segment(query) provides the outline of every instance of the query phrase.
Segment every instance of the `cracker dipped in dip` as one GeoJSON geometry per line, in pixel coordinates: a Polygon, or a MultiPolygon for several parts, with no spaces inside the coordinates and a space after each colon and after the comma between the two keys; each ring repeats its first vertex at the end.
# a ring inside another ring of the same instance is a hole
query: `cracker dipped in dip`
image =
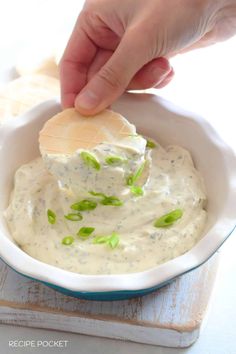
{"type": "Polygon", "coordinates": [[[16,171],[14,189],[5,216],[13,238],[22,249],[31,256],[41,261],[69,271],[85,274],[110,274],[129,273],[143,271],[181,255],[193,247],[202,236],[207,216],[205,209],[206,199],[204,185],[201,177],[195,168],[189,152],[179,146],[168,146],[164,149],[155,141],[141,136],[133,125],[117,113],[106,110],[95,116],[84,117],[70,107],[49,120],[40,133],[39,142],[42,156],[22,166],[16,171]]]}

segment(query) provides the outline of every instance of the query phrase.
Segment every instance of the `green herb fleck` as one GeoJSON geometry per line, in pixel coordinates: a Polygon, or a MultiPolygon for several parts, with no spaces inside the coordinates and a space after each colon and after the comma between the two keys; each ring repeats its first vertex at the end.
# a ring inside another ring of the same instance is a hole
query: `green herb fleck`
{"type": "Polygon", "coordinates": [[[86,165],[93,168],[97,170],[100,170],[100,164],[96,158],[91,154],[85,151],[83,151],[80,153],[80,157],[81,156],[83,160],[86,165]]]}
{"type": "Polygon", "coordinates": [[[150,149],[152,149],[156,147],[156,145],[153,141],[149,140],[147,140],[146,147],[150,149]]]}
{"type": "Polygon", "coordinates": [[[94,201],[92,201],[85,199],[81,201],[73,204],[71,205],[71,209],[79,211],[86,211],[95,209],[97,207],[97,203],[94,201]]]}
{"type": "Polygon", "coordinates": [[[117,247],[119,243],[119,237],[117,233],[113,232],[111,235],[105,236],[96,236],[93,241],[93,243],[97,244],[101,244],[105,243],[111,247],[113,249],[117,247]]]}
{"type": "Polygon", "coordinates": [[[83,227],[78,231],[77,235],[83,238],[87,238],[88,237],[92,234],[95,229],[96,228],[90,227],[83,227]]]}
{"type": "Polygon", "coordinates": [[[123,157],[115,156],[108,156],[105,160],[105,162],[109,165],[119,165],[125,162],[125,159],[121,158],[123,157]]]}
{"type": "Polygon", "coordinates": [[[47,215],[48,221],[50,224],[55,224],[56,220],[56,215],[52,210],[48,209],[47,211],[47,215]]]}
{"type": "Polygon", "coordinates": [[[143,191],[142,187],[133,185],[131,187],[130,185],[130,190],[133,195],[138,196],[142,196],[144,192],[143,191]]]}
{"type": "Polygon", "coordinates": [[[158,228],[161,227],[167,227],[173,225],[176,221],[182,217],[183,213],[184,212],[180,209],[176,209],[169,213],[164,215],[155,221],[154,226],[158,228]]]}
{"type": "Polygon", "coordinates": [[[74,237],[72,236],[67,236],[63,238],[61,242],[63,245],[71,245],[74,241],[74,237]]]}
{"type": "Polygon", "coordinates": [[[71,221],[81,221],[83,218],[81,214],[79,213],[70,213],[66,215],[64,215],[65,218],[71,221]]]}

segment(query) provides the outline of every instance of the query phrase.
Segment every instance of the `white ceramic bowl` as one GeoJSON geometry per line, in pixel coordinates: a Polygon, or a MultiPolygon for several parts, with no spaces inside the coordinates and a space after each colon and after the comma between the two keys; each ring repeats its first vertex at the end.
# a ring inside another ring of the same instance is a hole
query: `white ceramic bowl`
{"type": "Polygon", "coordinates": [[[172,280],[177,276],[197,267],[207,260],[222,244],[232,232],[236,223],[236,159],[234,154],[231,150],[221,139],[211,126],[204,120],[152,95],[126,94],[111,107],[127,117],[130,122],[136,125],[138,132],[158,140],[162,145],[173,144],[178,144],[186,148],[191,152],[196,166],[203,176],[206,184],[208,200],[208,221],[204,237],[189,251],[183,255],[147,271],[131,274],[109,275],[81,275],[63,270],[36,260],[22,251],[13,241],[3,217],[3,212],[8,205],[10,192],[13,187],[13,179],[14,173],[18,167],[39,155],[38,142],[38,134],[45,121],[55,114],[60,110],[60,105],[55,101],[48,101],[37,106],[22,116],[8,122],[0,128],[0,164],[1,168],[0,183],[0,257],[11,267],[21,274],[45,283],[50,286],[69,295],[91,299],[104,300],[110,300],[119,299],[142,295],[152,291],[172,280]]]}

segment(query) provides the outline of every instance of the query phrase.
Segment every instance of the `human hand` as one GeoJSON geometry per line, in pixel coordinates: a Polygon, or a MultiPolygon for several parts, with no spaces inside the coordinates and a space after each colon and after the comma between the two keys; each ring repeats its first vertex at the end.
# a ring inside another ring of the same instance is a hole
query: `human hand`
{"type": "Polygon", "coordinates": [[[171,57],[179,53],[211,44],[217,41],[228,38],[236,32],[236,7],[235,0],[171,0],[167,1],[163,0],[87,0],[83,9],[79,16],[76,24],[61,61],[60,70],[62,105],[66,107],[75,106],[83,115],[95,114],[108,106],[127,89],[143,89],[151,87],[162,87],[168,83],[173,76],[173,71],[167,58],[171,57]]]}

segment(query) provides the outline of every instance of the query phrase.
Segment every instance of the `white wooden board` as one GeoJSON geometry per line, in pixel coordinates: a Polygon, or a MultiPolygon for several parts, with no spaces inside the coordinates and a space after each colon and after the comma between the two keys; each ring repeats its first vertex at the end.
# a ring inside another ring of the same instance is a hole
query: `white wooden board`
{"type": "Polygon", "coordinates": [[[215,255],[212,259],[199,268],[174,280],[171,284],[149,295],[139,298],[129,300],[105,302],[81,300],[66,296],[35,281],[30,280],[16,273],[0,260],[0,323],[59,330],[98,336],[128,340],[143,343],[175,347],[185,347],[191,345],[198,337],[207,308],[215,279],[219,255],[215,255]]]}

